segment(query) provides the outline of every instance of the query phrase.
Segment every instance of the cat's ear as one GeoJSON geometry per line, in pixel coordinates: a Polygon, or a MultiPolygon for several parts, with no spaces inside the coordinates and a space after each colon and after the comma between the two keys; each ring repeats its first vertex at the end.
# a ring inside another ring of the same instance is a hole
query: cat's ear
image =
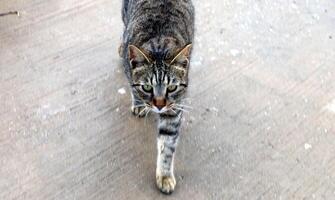
{"type": "Polygon", "coordinates": [[[181,66],[185,68],[187,68],[189,64],[191,50],[192,48],[192,44],[188,44],[180,51],[177,54],[172,60],[170,63],[170,65],[176,65],[181,66]]]}
{"type": "Polygon", "coordinates": [[[145,52],[141,50],[135,46],[133,45],[129,45],[128,48],[128,55],[129,61],[132,67],[132,68],[136,68],[140,64],[147,64],[151,63],[150,59],[148,57],[145,52]]]}

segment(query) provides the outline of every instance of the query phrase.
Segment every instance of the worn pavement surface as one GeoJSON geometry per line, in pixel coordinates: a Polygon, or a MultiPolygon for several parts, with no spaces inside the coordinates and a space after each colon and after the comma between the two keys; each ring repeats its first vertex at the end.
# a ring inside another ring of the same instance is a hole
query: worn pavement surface
{"type": "Polygon", "coordinates": [[[194,0],[196,11],[196,36],[190,76],[191,81],[188,104],[194,108],[185,114],[175,167],[178,184],[175,192],[170,196],[163,195],[155,187],[155,163],[156,149],[155,116],[151,115],[146,119],[138,119],[129,114],[130,95],[117,52],[123,28],[120,15],[121,0],[0,0],[0,13],[18,10],[21,16],[9,15],[0,17],[0,200],[91,199],[144,199],[192,199],[196,200],[247,199],[335,199],[335,0],[242,0],[206,1],[194,0]]]}

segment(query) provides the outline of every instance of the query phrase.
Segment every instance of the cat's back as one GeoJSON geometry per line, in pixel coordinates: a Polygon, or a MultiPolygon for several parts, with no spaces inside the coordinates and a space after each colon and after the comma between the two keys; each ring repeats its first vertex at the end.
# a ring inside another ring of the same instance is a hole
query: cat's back
{"type": "Polygon", "coordinates": [[[194,18],[194,9],[191,0],[124,0],[124,9],[123,13],[124,22],[126,27],[128,42],[141,45],[144,42],[154,37],[165,36],[170,36],[182,41],[182,43],[189,43],[193,40],[194,18]]]}

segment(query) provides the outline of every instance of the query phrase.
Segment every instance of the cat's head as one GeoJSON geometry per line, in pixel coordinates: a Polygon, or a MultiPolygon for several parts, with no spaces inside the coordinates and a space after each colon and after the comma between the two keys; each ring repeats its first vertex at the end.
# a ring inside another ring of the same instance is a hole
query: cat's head
{"type": "Polygon", "coordinates": [[[190,44],[170,54],[170,56],[158,57],[147,51],[139,48],[133,45],[128,45],[128,57],[131,68],[131,76],[132,86],[137,95],[143,102],[143,103],[153,111],[157,113],[163,113],[170,110],[178,110],[178,103],[185,95],[188,83],[188,74],[190,54],[192,45],[190,44]]]}

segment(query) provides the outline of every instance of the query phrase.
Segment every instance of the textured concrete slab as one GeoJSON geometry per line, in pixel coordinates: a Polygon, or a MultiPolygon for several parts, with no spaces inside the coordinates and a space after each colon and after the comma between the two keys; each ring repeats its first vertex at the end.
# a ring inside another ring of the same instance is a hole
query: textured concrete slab
{"type": "Polygon", "coordinates": [[[155,140],[155,116],[150,116],[146,119],[135,119],[129,112],[130,96],[117,52],[122,30],[119,0],[51,0],[47,1],[31,0],[1,0],[0,13],[19,10],[20,16],[6,15],[0,18],[0,199],[30,199],[34,200],[59,199],[241,199],[333,199],[335,194],[335,20],[335,2],[331,0],[290,1],[248,0],[205,1],[195,0],[197,30],[190,78],[189,105],[194,108],[185,116],[176,162],[176,172],[178,183],[175,193],[168,197],[159,193],[154,183],[156,147],[155,140]]]}

